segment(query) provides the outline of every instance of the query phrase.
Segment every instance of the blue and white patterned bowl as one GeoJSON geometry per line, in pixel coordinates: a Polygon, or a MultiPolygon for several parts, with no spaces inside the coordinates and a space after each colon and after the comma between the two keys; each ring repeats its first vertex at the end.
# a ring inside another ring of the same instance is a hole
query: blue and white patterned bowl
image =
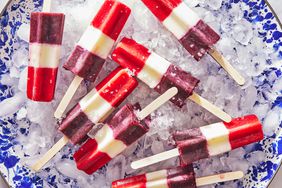
{"type": "MultiPolygon", "coordinates": [[[[21,144],[15,141],[17,131],[25,131],[24,129],[20,130],[12,118],[0,120],[0,170],[3,176],[11,187],[19,187],[23,188],[28,187],[43,187],[43,180],[39,177],[31,173],[31,171],[22,165],[19,161],[19,157],[13,150],[13,146],[21,144]]],[[[7,73],[9,71],[6,67],[6,63],[11,61],[12,54],[14,53],[13,45],[16,39],[15,33],[22,23],[28,23],[30,11],[38,8],[42,5],[42,0],[24,1],[26,0],[16,0],[8,7],[1,20],[0,43],[0,75],[7,73]]],[[[282,44],[281,42],[282,34],[280,26],[269,6],[265,2],[264,0],[227,0],[223,2],[227,8],[239,3],[244,4],[247,9],[244,13],[245,19],[254,24],[260,29],[261,38],[267,45],[275,50],[280,57],[282,57],[282,44]]],[[[281,163],[282,157],[282,135],[280,127],[273,136],[267,138],[258,144],[256,146],[255,150],[263,151],[266,155],[264,162],[257,166],[252,166],[245,177],[243,185],[246,187],[266,187],[271,181],[281,163]]],[[[0,99],[1,101],[12,96],[13,94],[8,86],[0,85],[0,99]]],[[[279,67],[272,67],[265,71],[265,76],[271,73],[275,73],[278,78],[282,75],[279,67]]],[[[57,183],[57,177],[51,174],[47,178],[48,185],[51,187],[58,187],[57,183]]],[[[273,104],[273,108],[278,106],[282,108],[282,98],[279,96],[273,104]]],[[[0,106],[0,110],[4,110],[0,106]]],[[[280,122],[280,126],[282,129],[282,125],[280,122]]]]}

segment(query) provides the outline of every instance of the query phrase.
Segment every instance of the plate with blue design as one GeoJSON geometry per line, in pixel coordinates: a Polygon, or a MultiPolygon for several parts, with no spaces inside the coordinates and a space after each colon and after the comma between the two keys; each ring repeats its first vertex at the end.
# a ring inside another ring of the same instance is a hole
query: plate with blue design
{"type": "MultiPolygon", "coordinates": [[[[265,50],[269,50],[273,53],[270,59],[265,60],[268,65],[258,74],[252,73],[251,79],[259,95],[271,104],[269,109],[265,110],[256,109],[253,113],[260,113],[259,116],[263,123],[277,127],[272,134],[268,133],[264,140],[257,144],[253,145],[249,150],[253,153],[257,151],[264,153],[264,157],[259,163],[255,163],[246,170],[246,174],[243,180],[233,185],[249,188],[254,187],[260,187],[264,188],[268,186],[280,166],[282,158],[282,135],[281,131],[282,123],[282,118],[277,115],[282,107],[282,97],[280,97],[282,89],[280,90],[278,81],[282,78],[281,66],[282,50],[282,32],[281,25],[274,12],[264,0],[246,0],[242,1],[236,0],[223,0],[221,7],[221,11],[231,12],[232,7],[240,7],[235,11],[239,11],[244,17],[244,21],[251,23],[256,32],[259,39],[258,44],[264,43],[265,50]],[[271,124],[271,121],[275,121],[275,125],[271,124]]],[[[32,130],[28,118],[20,120],[25,121],[24,126],[19,124],[18,117],[26,112],[19,106],[19,110],[8,116],[0,118],[0,172],[8,184],[12,187],[79,187],[78,181],[84,181],[78,178],[67,176],[57,169],[45,168],[44,171],[37,174],[32,172],[23,160],[26,155],[20,155],[17,151],[25,145],[19,139],[20,135],[28,135],[32,130]]],[[[15,0],[9,5],[1,18],[0,43],[0,73],[1,77],[0,92],[0,101],[7,101],[16,95],[13,86],[4,84],[5,75],[21,73],[10,69],[13,57],[20,45],[28,45],[20,41],[16,33],[21,26],[29,23],[30,16],[30,12],[36,10],[40,10],[42,4],[42,0],[25,1],[23,0],[15,0]]],[[[72,161],[71,150],[65,149],[64,153],[59,160],[68,160],[72,161]]],[[[253,57],[249,63],[253,63],[255,68],[259,69],[259,63],[254,61],[260,58],[258,54],[253,54],[259,58],[254,59],[253,57]]],[[[258,100],[254,102],[254,106],[264,102],[258,100]]],[[[221,35],[229,29],[221,28],[221,35]]],[[[240,35],[237,42],[244,43],[240,35]]],[[[214,8],[202,6],[203,10],[204,8],[211,10],[214,8]]],[[[242,157],[249,158],[249,154],[247,153],[242,157]]],[[[15,79],[9,80],[11,82],[18,80],[15,75],[15,79]]],[[[15,96],[20,101],[22,96],[15,96]]],[[[105,173],[105,168],[98,172],[105,173]]],[[[0,105],[0,111],[5,111],[0,105]]],[[[94,175],[92,180],[99,176],[94,175]]],[[[21,71],[24,67],[18,67],[21,71]]],[[[247,30],[246,35],[242,38],[247,37],[247,30]]],[[[74,164],[70,162],[65,164],[74,164]]],[[[104,181],[100,178],[98,181],[104,181]]]]}

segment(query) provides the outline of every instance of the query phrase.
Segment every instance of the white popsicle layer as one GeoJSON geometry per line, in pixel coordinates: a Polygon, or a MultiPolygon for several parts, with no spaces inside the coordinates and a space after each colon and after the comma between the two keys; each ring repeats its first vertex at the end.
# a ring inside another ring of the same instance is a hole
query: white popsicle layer
{"type": "Polygon", "coordinates": [[[107,125],[104,125],[102,129],[99,130],[94,139],[95,139],[98,145],[98,150],[106,154],[110,157],[113,158],[125,149],[126,149],[127,146],[121,141],[114,138],[114,133],[112,129],[107,125]]]}
{"type": "Polygon", "coordinates": [[[148,58],[145,63],[143,68],[138,74],[138,78],[148,85],[151,88],[155,88],[161,81],[161,80],[171,64],[171,63],[166,60],[155,53],[153,52],[152,51],[150,55],[148,58]]]}
{"type": "Polygon", "coordinates": [[[158,171],[145,174],[147,182],[146,180],[146,188],[169,188],[167,180],[167,170],[162,170],[158,171]]]}
{"type": "Polygon", "coordinates": [[[112,48],[115,42],[116,41],[106,35],[100,30],[96,28],[91,25],[91,26],[88,27],[79,41],[77,45],[78,45],[92,53],[98,56],[103,59],[106,59],[112,48]]]}
{"type": "Polygon", "coordinates": [[[207,145],[208,151],[210,156],[213,156],[230,151],[231,150],[232,150],[229,140],[229,131],[223,123],[214,123],[216,124],[207,125],[209,126],[200,127],[200,129],[202,133],[205,137],[207,141],[207,145]]]}
{"type": "Polygon", "coordinates": [[[106,114],[114,108],[110,103],[101,96],[100,97],[99,91],[98,93],[95,87],[94,89],[85,96],[79,103],[80,106],[82,111],[86,114],[89,120],[90,120],[95,124],[99,122],[106,114]]]}
{"type": "Polygon", "coordinates": [[[38,43],[30,43],[29,47],[29,51],[30,61],[29,66],[36,68],[56,68],[58,67],[61,53],[61,45],[52,44],[38,43]]]}

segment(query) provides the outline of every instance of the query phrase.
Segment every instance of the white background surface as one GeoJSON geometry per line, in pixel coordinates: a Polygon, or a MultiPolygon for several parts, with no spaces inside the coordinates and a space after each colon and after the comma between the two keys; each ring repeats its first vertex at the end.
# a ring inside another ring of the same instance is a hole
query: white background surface
{"type": "MultiPolygon", "coordinates": [[[[275,11],[278,15],[281,21],[282,19],[282,5],[281,7],[282,0],[269,0],[270,4],[271,4],[275,11]]],[[[281,177],[282,177],[282,169],[280,169],[280,170],[269,187],[270,188],[281,188],[282,186],[282,178],[278,178],[281,177]]],[[[8,188],[5,184],[1,177],[0,178],[0,188],[8,188]]],[[[1,1],[3,0],[0,0],[1,1]]]]}

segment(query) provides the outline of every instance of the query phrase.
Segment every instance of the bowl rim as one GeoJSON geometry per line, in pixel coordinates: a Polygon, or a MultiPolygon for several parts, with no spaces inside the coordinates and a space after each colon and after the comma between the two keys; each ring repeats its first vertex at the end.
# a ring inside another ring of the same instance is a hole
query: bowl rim
{"type": "MultiPolygon", "coordinates": [[[[269,1],[271,0],[261,0],[264,1],[268,8],[269,8],[275,19],[274,19],[277,23],[278,24],[280,29],[282,30],[282,18],[281,16],[281,21],[278,15],[272,6],[269,1]]],[[[273,174],[271,178],[268,182],[266,186],[267,187],[271,186],[270,185],[276,177],[280,169],[281,171],[282,169],[282,158],[281,161],[279,163],[279,167],[277,167],[277,168],[273,174]]],[[[6,183],[9,188],[10,186],[10,185],[7,180],[4,176],[4,175],[0,170],[0,178],[2,178],[5,183],[6,183]]],[[[8,5],[3,9],[3,13],[6,10],[8,5]]],[[[0,15],[0,19],[2,17],[1,13],[0,15]]],[[[10,4],[12,0],[10,0],[9,2],[10,4]]],[[[282,131],[281,134],[282,136],[282,131]]]]}
{"type": "MultiPolygon", "coordinates": [[[[282,23],[279,17],[274,9],[270,3],[269,0],[264,0],[266,4],[273,14],[281,30],[282,30],[282,23]]],[[[279,166],[276,170],[270,181],[268,183],[267,187],[269,187],[278,174],[279,170],[282,170],[282,162],[281,160],[279,166]]]]}

